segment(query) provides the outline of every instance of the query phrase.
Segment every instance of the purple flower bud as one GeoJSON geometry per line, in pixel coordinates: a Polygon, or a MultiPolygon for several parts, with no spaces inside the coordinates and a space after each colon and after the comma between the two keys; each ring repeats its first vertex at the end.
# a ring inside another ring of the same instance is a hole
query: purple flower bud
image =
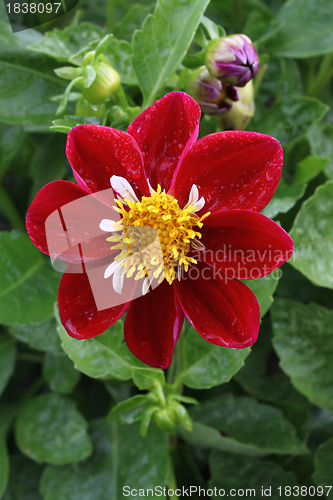
{"type": "Polygon", "coordinates": [[[203,112],[210,114],[220,114],[225,112],[230,109],[233,101],[237,101],[239,98],[239,92],[237,88],[222,82],[218,79],[212,76],[205,67],[201,67],[192,72],[187,82],[186,91],[188,93],[199,103],[203,112]]]}
{"type": "Polygon", "coordinates": [[[254,99],[253,82],[249,81],[245,87],[239,89],[239,100],[233,103],[231,107],[220,119],[221,124],[225,130],[245,130],[252,116],[254,115],[255,109],[254,99]]]}
{"type": "Polygon", "coordinates": [[[259,67],[259,59],[256,51],[250,39],[246,35],[238,34],[217,39],[210,42],[206,50],[206,59],[205,63],[211,75],[220,79],[224,82],[235,86],[242,87],[257,74],[259,67]]]}

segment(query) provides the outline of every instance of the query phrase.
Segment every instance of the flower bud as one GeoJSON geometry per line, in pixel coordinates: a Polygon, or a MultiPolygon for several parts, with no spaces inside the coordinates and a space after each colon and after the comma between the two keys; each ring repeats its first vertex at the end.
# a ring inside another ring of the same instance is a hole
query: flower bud
{"type": "Polygon", "coordinates": [[[102,104],[98,106],[96,105],[92,105],[83,97],[81,97],[77,102],[75,110],[75,114],[78,116],[92,116],[98,118],[104,118],[106,113],[106,109],[105,104],[102,104]]]}
{"type": "Polygon", "coordinates": [[[171,433],[175,432],[176,429],[179,422],[178,416],[176,412],[171,408],[163,408],[158,410],[153,414],[152,419],[155,425],[165,432],[171,433]]]}
{"type": "Polygon", "coordinates": [[[92,104],[101,104],[111,97],[112,94],[116,91],[120,84],[120,79],[119,75],[109,62],[106,57],[101,54],[96,57],[94,51],[87,53],[83,62],[83,69],[90,67],[95,73],[95,77],[92,82],[87,85],[83,84],[81,92],[87,101],[92,104]]]}
{"type": "Polygon", "coordinates": [[[178,424],[181,424],[186,430],[191,431],[192,429],[192,422],[187,410],[179,401],[173,400],[171,396],[166,407],[159,409],[152,414],[152,419],[155,425],[166,432],[173,433],[177,428],[178,424]]]}
{"type": "Polygon", "coordinates": [[[218,79],[212,76],[204,66],[192,72],[187,82],[186,90],[200,105],[203,112],[216,115],[224,113],[230,109],[233,101],[237,101],[239,97],[238,93],[238,89],[222,82],[218,79]]]}
{"type": "Polygon", "coordinates": [[[213,40],[208,44],[205,55],[205,63],[210,73],[224,82],[237,87],[242,87],[257,74],[259,67],[259,59],[256,51],[250,39],[245,35],[241,34],[237,34],[213,40]]]}
{"type": "Polygon", "coordinates": [[[245,87],[239,89],[239,93],[240,97],[238,101],[233,103],[230,110],[225,113],[221,118],[221,124],[225,130],[244,130],[251,118],[254,114],[255,110],[253,84],[250,80],[245,87]]]}

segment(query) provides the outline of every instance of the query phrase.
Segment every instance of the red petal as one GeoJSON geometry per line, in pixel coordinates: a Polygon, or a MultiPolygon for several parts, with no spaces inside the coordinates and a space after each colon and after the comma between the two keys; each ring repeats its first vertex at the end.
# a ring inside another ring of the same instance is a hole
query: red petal
{"type": "Polygon", "coordinates": [[[73,170],[75,178],[80,186],[91,192],[96,192],[110,188],[110,179],[112,175],[116,175],[126,178],[139,193],[149,195],[149,190],[146,178],[144,172],[142,156],[138,146],[134,139],[128,134],[122,131],[103,126],[93,125],[78,125],[71,130],[68,135],[66,150],[67,156],[73,170]]]}
{"type": "MultiPolygon", "coordinates": [[[[102,333],[106,330],[120,318],[126,310],[128,303],[124,303],[107,309],[99,310],[97,309],[91,286],[87,274],[83,273],[74,274],[67,272],[62,276],[59,289],[58,298],[60,318],[63,325],[70,336],[80,339],[85,339],[94,337],[102,333]]],[[[113,291],[111,282],[109,281],[111,301],[113,296],[117,293],[113,291]]]]}
{"type": "Polygon", "coordinates": [[[202,242],[208,250],[200,252],[200,259],[215,266],[234,278],[243,279],[256,279],[269,273],[279,267],[291,257],[293,250],[293,243],[290,237],[278,224],[261,214],[247,210],[222,210],[214,213],[205,220],[202,232],[202,242]]]}
{"type": "MultiPolygon", "coordinates": [[[[26,227],[30,238],[35,246],[41,251],[49,256],[49,250],[46,237],[45,222],[49,215],[63,206],[75,200],[77,200],[87,195],[88,193],[73,183],[66,181],[54,181],[44,186],[37,194],[28,210],[26,218],[26,227]]],[[[54,234],[59,236],[59,244],[62,245],[62,241],[68,249],[66,238],[60,218],[58,218],[53,227],[54,234]]]]}
{"type": "Polygon", "coordinates": [[[200,116],[200,108],[196,101],[186,94],[182,92],[171,92],[148,108],[135,119],[128,129],[128,133],[132,135],[141,149],[144,160],[145,171],[153,188],[156,189],[158,184],[167,191],[169,188],[178,162],[183,152],[187,150],[197,140],[200,116]]]}
{"type": "Polygon", "coordinates": [[[221,208],[249,209],[259,211],[263,209],[270,200],[279,182],[283,160],[283,151],[277,140],[269,136],[252,132],[240,131],[227,131],[206,136],[197,142],[182,160],[173,183],[175,196],[179,201],[181,206],[186,203],[192,185],[196,184],[199,189],[200,196],[204,196],[206,201],[203,211],[212,211],[221,208]]]}
{"type": "Polygon", "coordinates": [[[178,298],[186,316],[192,325],[203,338],[214,344],[236,348],[242,348],[252,345],[257,339],[260,323],[260,311],[258,303],[254,295],[249,288],[239,281],[227,277],[213,270],[210,266],[198,263],[185,277],[181,282],[175,281],[175,287],[178,298]]]}
{"type": "Polygon", "coordinates": [[[113,192],[111,188],[95,195],[89,194],[73,183],[66,181],[55,181],[43,187],[36,196],[28,211],[26,224],[28,233],[33,243],[43,252],[64,262],[72,264],[82,262],[89,262],[111,255],[110,243],[106,241],[108,234],[100,229],[99,224],[104,219],[120,220],[119,214],[105,203],[114,204],[113,192]]]}
{"type": "Polygon", "coordinates": [[[170,365],[174,348],[180,334],[182,327],[184,315],[174,294],[172,287],[165,280],[162,284],[148,294],[136,299],[131,303],[126,317],[124,329],[125,340],[132,353],[143,362],[153,367],[166,368],[170,365]]]}

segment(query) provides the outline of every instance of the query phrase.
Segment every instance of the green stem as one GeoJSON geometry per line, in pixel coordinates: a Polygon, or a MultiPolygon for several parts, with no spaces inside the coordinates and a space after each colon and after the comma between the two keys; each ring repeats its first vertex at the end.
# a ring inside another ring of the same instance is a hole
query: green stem
{"type": "Polygon", "coordinates": [[[115,5],[114,0],[106,0],[106,20],[107,28],[111,29],[112,28],[114,24],[115,14],[115,5]]]}
{"type": "Polygon", "coordinates": [[[157,396],[162,407],[166,405],[166,401],[162,386],[161,385],[157,380],[155,380],[154,385],[154,387],[156,391],[157,396]]]}
{"type": "MultiPolygon", "coordinates": [[[[172,455],[173,447],[170,447],[169,452],[169,470],[168,485],[168,489],[172,489],[174,492],[177,488],[177,484],[174,470],[173,461],[172,455]]],[[[173,495],[169,495],[169,499],[178,498],[175,494],[173,495]]]]}
{"type": "Polygon", "coordinates": [[[43,361],[43,355],[34,354],[26,353],[20,353],[17,355],[17,359],[21,361],[27,361],[35,363],[42,363],[43,361]]]}
{"type": "Polygon", "coordinates": [[[44,381],[42,377],[38,379],[37,379],[23,395],[21,399],[19,401],[19,405],[24,405],[26,401],[27,401],[35,395],[43,385],[44,383],[44,381]]]}
{"type": "Polygon", "coordinates": [[[126,95],[123,88],[121,84],[120,84],[116,92],[116,94],[119,100],[119,103],[122,109],[126,110],[129,106],[126,95]]]}
{"type": "Polygon", "coordinates": [[[333,53],[329,53],[322,58],[316,78],[309,81],[308,84],[308,94],[311,96],[317,96],[321,90],[330,79],[332,75],[333,71],[332,67],[333,61],[333,53]]]}
{"type": "Polygon", "coordinates": [[[22,231],[26,230],[20,216],[13,202],[7,193],[6,189],[5,189],[2,181],[0,181],[0,203],[5,214],[7,218],[13,227],[14,228],[22,231]]]}
{"type": "Polygon", "coordinates": [[[259,70],[254,81],[254,97],[256,97],[260,88],[261,85],[264,77],[267,70],[268,65],[266,64],[264,64],[259,70]]]}
{"type": "Polygon", "coordinates": [[[184,324],[184,328],[176,345],[175,354],[175,360],[176,368],[174,374],[174,381],[172,385],[174,392],[181,394],[183,388],[182,377],[182,373],[184,369],[185,364],[184,349],[184,343],[186,331],[186,324],[184,324]]]}
{"type": "Polygon", "coordinates": [[[242,11],[241,7],[240,0],[234,0],[234,14],[236,23],[239,29],[240,30],[242,26],[242,11]]]}

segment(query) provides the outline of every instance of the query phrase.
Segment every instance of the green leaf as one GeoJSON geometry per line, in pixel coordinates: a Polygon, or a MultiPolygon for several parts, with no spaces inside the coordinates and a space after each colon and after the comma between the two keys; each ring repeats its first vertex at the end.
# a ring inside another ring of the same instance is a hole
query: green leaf
{"type": "Polygon", "coordinates": [[[141,362],[131,354],[124,341],[123,332],[123,323],[119,320],[106,332],[94,338],[80,341],[69,336],[63,327],[59,324],[58,331],[62,344],[64,350],[72,360],[78,370],[91,377],[96,378],[114,378],[125,381],[131,378],[135,368],[146,368],[146,365],[141,362]]]}
{"type": "Polygon", "coordinates": [[[216,25],[216,23],[212,21],[212,20],[205,16],[203,16],[201,22],[201,24],[207,33],[210,39],[212,40],[219,37],[226,36],[226,33],[223,27],[216,25]]]}
{"type": "Polygon", "coordinates": [[[186,53],[193,38],[202,16],[210,0],[158,0],[154,14],[148,16],[141,30],[134,33],[133,40],[133,64],[144,98],[144,108],[153,103],[160,89],[177,68],[186,53]]]}
{"type": "Polygon", "coordinates": [[[94,24],[88,23],[81,23],[77,26],[70,26],[63,29],[55,29],[49,32],[47,32],[43,38],[37,42],[29,46],[30,50],[44,54],[55,59],[60,62],[68,62],[71,56],[75,54],[83,48],[89,45],[89,43],[95,40],[99,40],[104,34],[103,30],[94,24]]]}
{"type": "Polygon", "coordinates": [[[333,337],[327,334],[331,329],[333,318],[333,312],[314,304],[305,305],[291,301],[279,299],[274,304],[271,310],[274,334],[273,344],[280,359],[280,366],[291,379],[294,386],[312,402],[324,408],[333,409],[332,393],[333,389],[333,337]]]}
{"type": "Polygon", "coordinates": [[[126,12],[126,13],[114,27],[113,32],[117,38],[124,39],[130,42],[132,38],[134,31],[140,28],[148,14],[152,13],[154,8],[154,3],[150,3],[150,5],[145,5],[134,3],[126,12]]]}
{"type": "Polygon", "coordinates": [[[133,381],[136,386],[141,390],[146,390],[150,389],[154,386],[156,382],[162,386],[165,382],[165,378],[164,373],[162,370],[154,368],[144,367],[146,368],[136,368],[133,372],[133,381]]]}
{"type": "Polygon", "coordinates": [[[260,132],[276,137],[283,145],[306,133],[311,125],[320,120],[326,114],[328,107],[317,99],[311,97],[297,96],[289,96],[277,101],[271,107],[267,109],[260,115],[256,114],[251,122],[251,129],[260,132]]]}
{"type": "Polygon", "coordinates": [[[63,118],[54,120],[52,122],[53,126],[50,127],[51,130],[55,132],[59,132],[67,134],[74,127],[79,124],[89,124],[100,125],[102,120],[93,117],[71,116],[65,115],[63,118]]]}
{"type": "Polygon", "coordinates": [[[264,329],[260,333],[257,341],[252,348],[250,356],[246,359],[244,367],[236,374],[235,379],[248,394],[264,401],[270,403],[283,407],[290,407],[298,409],[302,409],[308,405],[307,399],[295,390],[286,374],[276,365],[272,343],[272,336],[271,332],[264,329]]]}
{"type": "MultiPolygon", "coordinates": [[[[315,471],[313,475],[314,482],[318,485],[325,486],[331,485],[332,481],[333,473],[333,437],[320,446],[317,450],[315,454],[314,461],[315,471]]],[[[333,498],[333,492],[332,489],[328,498],[333,498]]]]}
{"type": "Polygon", "coordinates": [[[54,180],[60,179],[64,176],[66,163],[65,152],[66,142],[63,136],[52,134],[43,139],[43,143],[39,143],[31,160],[31,168],[30,172],[33,180],[33,185],[30,194],[30,200],[31,202],[39,190],[46,184],[54,180]]]}
{"type": "Polygon", "coordinates": [[[297,436],[294,428],[290,422],[284,418],[281,411],[263,403],[258,403],[255,399],[244,396],[235,397],[231,394],[225,394],[216,398],[202,401],[200,405],[190,409],[190,415],[194,422],[192,433],[182,433],[183,438],[187,441],[198,446],[232,452],[250,456],[266,455],[271,453],[296,455],[307,453],[307,448],[297,436]]]}
{"type": "Polygon", "coordinates": [[[141,395],[136,395],[126,400],[122,401],[114,406],[108,417],[110,419],[118,419],[122,423],[131,424],[137,421],[141,420],[142,415],[148,404],[148,400],[147,395],[143,395],[139,394],[141,395]]]}
{"type": "Polygon", "coordinates": [[[273,296],[278,284],[279,276],[279,271],[277,270],[259,279],[249,280],[243,280],[243,283],[249,287],[255,295],[258,301],[260,307],[261,317],[265,316],[265,315],[271,306],[273,302],[273,296]]]}
{"type": "Polygon", "coordinates": [[[5,334],[0,334],[0,395],[2,394],[6,386],[8,381],[12,374],[14,370],[16,354],[15,341],[9,335],[5,334]]]}
{"type": "Polygon", "coordinates": [[[138,84],[134,70],[132,60],[132,47],[130,43],[125,40],[119,40],[110,34],[105,36],[102,40],[90,43],[86,48],[73,55],[69,60],[74,64],[82,65],[85,54],[91,51],[95,51],[96,55],[103,54],[117,71],[119,73],[122,84],[134,85],[138,84]]]}
{"type": "Polygon", "coordinates": [[[308,133],[308,138],[310,142],[313,154],[324,158],[329,160],[329,161],[325,168],[326,173],[331,180],[333,180],[333,125],[326,123],[318,123],[311,127],[308,133]]]}
{"type": "Polygon", "coordinates": [[[17,410],[17,406],[14,404],[10,405],[6,404],[0,406],[0,438],[5,438],[11,426],[13,420],[16,416],[17,410]]]}
{"type": "Polygon", "coordinates": [[[87,433],[87,423],[77,409],[72,401],[56,394],[43,394],[29,401],[21,410],[18,417],[15,428],[15,434],[17,445],[24,454],[38,462],[44,462],[56,465],[62,465],[74,462],[78,462],[87,458],[92,452],[92,445],[89,437],[87,433]]]}
{"type": "Polygon", "coordinates": [[[8,483],[9,473],[9,459],[6,444],[4,440],[0,438],[0,498],[2,498],[2,495],[6,489],[8,483]]]}
{"type": "Polygon", "coordinates": [[[217,451],[213,451],[209,459],[211,473],[212,477],[209,482],[209,488],[225,489],[227,491],[237,488],[248,492],[246,496],[257,497],[263,497],[261,488],[265,488],[268,497],[274,500],[281,500],[277,487],[292,486],[297,484],[297,480],[293,472],[288,472],[278,465],[272,462],[256,458],[251,458],[251,461],[247,458],[217,451]],[[271,495],[269,493],[271,487],[271,495]]]}
{"type": "Polygon", "coordinates": [[[56,299],[60,275],[54,271],[49,263],[33,245],[27,236],[17,231],[11,232],[1,232],[0,237],[0,272],[2,277],[0,284],[0,322],[10,325],[19,324],[28,324],[46,320],[52,315],[54,303],[56,299]]]}
{"type": "Polygon", "coordinates": [[[11,126],[0,124],[0,178],[7,170],[16,154],[19,150],[22,145],[24,137],[23,129],[19,126],[11,126]]]}
{"type": "Polygon", "coordinates": [[[332,22],[331,18],[332,12],[332,5],[330,0],[318,0],[314,1],[304,0],[293,0],[285,2],[275,18],[275,23],[281,26],[275,37],[269,40],[265,49],[280,56],[295,58],[306,58],[328,53],[333,51],[333,41],[332,22]]]}
{"type": "Polygon", "coordinates": [[[57,334],[57,327],[55,317],[39,323],[34,323],[27,325],[14,325],[10,327],[9,331],[16,339],[29,345],[31,348],[42,351],[58,352],[62,352],[59,338],[57,334]]]}
{"type": "Polygon", "coordinates": [[[256,113],[261,115],[265,112],[267,112],[267,106],[271,106],[273,103],[281,101],[292,96],[302,95],[304,93],[303,86],[302,75],[299,66],[295,60],[273,57],[267,59],[267,55],[261,55],[259,59],[263,60],[261,64],[265,66],[265,76],[260,86],[260,90],[256,96],[256,113]]]}
{"type": "Polygon", "coordinates": [[[132,59],[132,47],[130,43],[124,40],[119,40],[109,35],[107,39],[99,50],[99,45],[96,49],[96,53],[100,50],[109,61],[119,74],[120,78],[122,84],[133,85],[137,85],[137,79],[136,75],[134,71],[132,59]]]}
{"type": "Polygon", "coordinates": [[[303,204],[295,220],[292,228],[290,234],[294,242],[295,252],[290,262],[295,268],[306,276],[310,281],[316,285],[329,288],[333,288],[333,261],[331,257],[333,253],[333,228],[332,224],[333,212],[333,182],[330,181],[318,187],[314,194],[303,204]]]}
{"type": "Polygon", "coordinates": [[[317,156],[308,156],[297,164],[295,173],[293,181],[295,183],[306,183],[313,179],[324,169],[329,162],[329,159],[317,156]]]}
{"type": "Polygon", "coordinates": [[[44,358],[43,369],[43,375],[52,391],[62,394],[67,394],[71,393],[75,386],[79,381],[80,377],[80,373],[75,369],[72,362],[64,354],[52,353],[48,352],[44,358]]]}
{"type": "Polygon", "coordinates": [[[262,211],[263,214],[270,218],[275,218],[279,214],[288,212],[304,194],[306,187],[305,183],[293,184],[287,184],[282,178],[273,197],[266,207],[262,211]]]}
{"type": "Polygon", "coordinates": [[[10,475],[8,487],[2,500],[43,500],[39,493],[39,483],[42,471],[42,466],[26,458],[18,453],[10,456],[10,475]]]}
{"type": "Polygon", "coordinates": [[[13,34],[8,24],[0,21],[0,70],[1,76],[0,99],[0,121],[10,124],[22,126],[28,130],[39,131],[47,131],[55,114],[56,104],[50,100],[53,95],[63,93],[65,83],[53,74],[54,64],[43,56],[27,50],[26,43],[27,35],[20,33],[13,34]]]}
{"type": "Polygon", "coordinates": [[[191,327],[187,333],[184,342],[184,358],[185,364],[184,369],[180,375],[183,382],[189,387],[199,389],[208,388],[228,382],[237,371],[243,366],[245,358],[249,355],[251,349],[233,349],[214,345],[206,341],[191,327]]]}
{"type": "Polygon", "coordinates": [[[86,500],[94,498],[100,500],[117,500],[125,496],[123,488],[125,486],[139,490],[165,485],[168,469],[168,458],[167,439],[165,433],[151,426],[145,438],[140,437],[138,425],[124,426],[105,420],[95,421],[92,427],[92,438],[94,446],[94,453],[88,460],[76,466],[56,467],[47,467],[42,477],[41,490],[44,500],[58,500],[62,498],[68,500],[86,500]]]}

